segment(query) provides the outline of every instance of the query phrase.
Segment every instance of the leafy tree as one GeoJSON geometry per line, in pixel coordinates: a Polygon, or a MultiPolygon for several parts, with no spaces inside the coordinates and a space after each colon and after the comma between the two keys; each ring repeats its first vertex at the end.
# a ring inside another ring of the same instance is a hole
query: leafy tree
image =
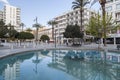
{"type": "Polygon", "coordinates": [[[15,30],[10,30],[9,32],[9,36],[11,39],[15,39],[15,35],[16,36],[18,32],[15,30]]]}
{"type": "Polygon", "coordinates": [[[18,32],[13,28],[16,27],[10,24],[9,24],[7,25],[8,29],[7,37],[11,39],[15,39],[15,35],[16,36],[18,32]]]}
{"type": "Polygon", "coordinates": [[[74,38],[72,37],[73,25],[67,25],[67,26],[64,33],[63,33],[65,38],[74,38]]]}
{"type": "Polygon", "coordinates": [[[23,40],[30,39],[34,39],[34,35],[32,33],[24,32],[20,32],[17,36],[18,39],[23,40]]]}
{"type": "MultiPolygon", "coordinates": [[[[104,46],[106,46],[106,37],[107,33],[106,35],[107,29],[106,24],[105,20],[106,22],[106,16],[105,5],[107,1],[107,0],[89,0],[92,1],[91,6],[97,2],[98,1],[99,1],[99,2],[101,6],[102,12],[102,16],[103,22],[102,20],[103,28],[104,28],[103,31],[104,42],[104,46]]],[[[110,0],[108,1],[112,1],[114,0],[110,0]]]]}
{"type": "Polygon", "coordinates": [[[50,40],[49,36],[45,35],[42,35],[40,39],[40,40],[45,41],[47,40],[48,42],[50,40]]]}
{"type": "Polygon", "coordinates": [[[103,29],[102,28],[102,26],[101,21],[102,23],[101,16],[100,17],[99,12],[97,15],[91,16],[90,21],[89,19],[89,24],[87,24],[87,28],[86,31],[90,33],[90,35],[97,37],[99,37],[99,30],[103,29]]]}
{"type": "Polygon", "coordinates": [[[50,25],[52,25],[52,38],[54,41],[54,25],[58,24],[57,23],[56,21],[52,20],[51,20],[47,23],[50,25]]]}
{"type": "Polygon", "coordinates": [[[3,21],[2,19],[0,22],[0,38],[5,38],[6,34],[8,33],[8,29],[4,22],[3,21]]]}
{"type": "Polygon", "coordinates": [[[81,38],[82,39],[84,35],[83,32],[82,32],[78,29],[80,29],[80,26],[76,25],[68,25],[66,28],[64,33],[63,34],[65,38],[72,38],[73,40],[73,45],[74,43],[74,38],[81,38]]]}
{"type": "Polygon", "coordinates": [[[36,29],[36,37],[35,37],[37,42],[38,38],[38,31],[40,27],[42,27],[40,24],[36,23],[37,24],[33,24],[33,27],[37,28],[36,29]]]}
{"type": "Polygon", "coordinates": [[[33,30],[29,28],[25,30],[27,31],[25,32],[29,32],[29,33],[33,30]]]}
{"type": "MultiPolygon", "coordinates": [[[[89,24],[86,26],[88,26],[86,30],[88,30],[86,31],[90,33],[90,35],[91,35],[98,38],[104,38],[104,37],[103,33],[104,34],[103,30],[104,32],[103,23],[102,25],[103,21],[102,17],[98,14],[100,13],[96,14],[96,15],[91,17],[89,21],[89,24]]],[[[118,24],[117,26],[115,22],[112,18],[112,15],[110,15],[106,14],[105,17],[106,21],[105,19],[106,29],[106,34],[110,33],[111,32],[116,29],[116,27],[120,26],[118,24]]]]}
{"type": "Polygon", "coordinates": [[[83,23],[82,25],[83,21],[82,17],[83,19],[83,14],[84,10],[83,7],[89,3],[89,0],[74,0],[76,1],[72,2],[73,6],[71,7],[74,9],[80,8],[80,19],[81,17],[80,23],[81,21],[80,31],[82,31],[83,27],[83,23]]]}

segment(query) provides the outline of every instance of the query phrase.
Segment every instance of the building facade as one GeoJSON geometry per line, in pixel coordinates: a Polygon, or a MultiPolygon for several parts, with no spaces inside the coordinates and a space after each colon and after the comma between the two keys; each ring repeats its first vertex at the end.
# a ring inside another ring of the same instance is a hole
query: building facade
{"type": "Polygon", "coordinates": [[[105,6],[106,6],[106,10],[108,13],[112,13],[112,16],[115,21],[116,19],[117,24],[118,23],[120,22],[120,0],[115,0],[107,2],[105,6]]]}
{"type": "MultiPolygon", "coordinates": [[[[68,24],[71,25],[75,25],[76,24],[80,25],[80,9],[76,9],[76,10],[69,11],[61,15],[54,18],[54,20],[58,23],[54,26],[55,28],[54,35],[56,38],[57,43],[64,43],[65,42],[65,38],[63,36],[63,32],[65,32],[65,28],[66,28],[68,24]]],[[[86,26],[84,25],[88,24],[89,20],[91,16],[91,15],[95,14],[95,12],[89,9],[85,8],[84,7],[83,17],[82,15],[83,19],[83,26],[84,26],[82,30],[84,31],[86,28],[86,26]]]]}
{"type": "Polygon", "coordinates": [[[0,20],[3,20],[3,11],[0,11],[0,20]]]}
{"type": "Polygon", "coordinates": [[[47,35],[50,39],[51,42],[52,38],[52,28],[43,27],[39,29],[38,34],[38,39],[39,41],[42,35],[47,35]]]}
{"type": "MultiPolygon", "coordinates": [[[[111,1],[108,1],[105,6],[106,12],[110,14],[112,14],[112,19],[115,20],[115,21],[117,25],[120,24],[120,0],[115,0],[111,1]]],[[[117,44],[115,43],[120,44],[120,28],[117,28],[117,31],[114,33],[110,33],[108,36],[112,38],[114,38],[114,44],[117,44]]]]}
{"type": "Polygon", "coordinates": [[[20,16],[20,12],[21,12],[20,8],[18,8],[14,6],[9,5],[5,5],[3,11],[3,15],[4,13],[3,18],[3,19],[6,25],[10,24],[16,27],[15,28],[18,32],[20,29],[20,25],[21,21],[20,16]]]}

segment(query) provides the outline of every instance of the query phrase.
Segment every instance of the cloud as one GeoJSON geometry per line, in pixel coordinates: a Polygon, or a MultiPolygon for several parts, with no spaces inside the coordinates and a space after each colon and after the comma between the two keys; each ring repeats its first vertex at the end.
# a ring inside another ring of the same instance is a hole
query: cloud
{"type": "Polygon", "coordinates": [[[10,3],[6,0],[0,0],[0,2],[3,2],[4,4],[8,4],[10,3]]]}

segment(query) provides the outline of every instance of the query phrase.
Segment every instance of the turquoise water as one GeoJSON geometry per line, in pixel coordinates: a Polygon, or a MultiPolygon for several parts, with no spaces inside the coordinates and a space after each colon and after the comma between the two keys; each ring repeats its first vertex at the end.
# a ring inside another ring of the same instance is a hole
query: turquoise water
{"type": "Polygon", "coordinates": [[[8,57],[3,59],[0,59],[0,80],[120,80],[120,53],[101,52],[97,51],[93,51],[85,50],[87,51],[75,50],[42,50],[40,51],[28,52],[20,54],[13,56],[8,57]]]}

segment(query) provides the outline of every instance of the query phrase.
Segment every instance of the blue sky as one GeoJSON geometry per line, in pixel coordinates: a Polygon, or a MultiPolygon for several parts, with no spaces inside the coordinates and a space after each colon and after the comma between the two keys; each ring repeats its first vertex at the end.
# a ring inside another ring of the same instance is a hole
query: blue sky
{"type": "MultiPolygon", "coordinates": [[[[21,18],[22,22],[27,26],[25,27],[32,27],[32,24],[36,23],[33,21],[37,15],[38,18],[38,22],[42,25],[43,25],[47,26],[47,22],[56,16],[63,13],[64,12],[69,11],[67,10],[72,10],[71,5],[72,7],[72,2],[75,0],[8,0],[9,4],[15,6],[16,6],[20,8],[21,8],[21,18]]],[[[94,5],[93,8],[99,9],[97,8],[96,8],[98,4],[94,5]]],[[[4,4],[0,2],[0,6],[2,4],[4,4]]],[[[4,0],[0,0],[1,1],[6,1],[4,0]]]]}

